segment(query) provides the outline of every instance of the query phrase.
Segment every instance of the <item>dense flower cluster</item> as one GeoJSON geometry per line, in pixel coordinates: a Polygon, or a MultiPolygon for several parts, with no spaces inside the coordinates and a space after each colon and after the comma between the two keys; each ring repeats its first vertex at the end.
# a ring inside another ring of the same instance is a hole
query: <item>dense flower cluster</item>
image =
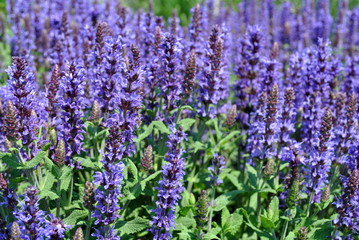
{"type": "Polygon", "coordinates": [[[299,4],[270,0],[243,0],[237,5],[225,4],[231,1],[205,0],[191,9],[188,23],[179,21],[188,15],[174,11],[169,19],[154,15],[158,8],[150,0],[147,10],[132,10],[116,0],[80,0],[72,1],[6,0],[6,17],[0,12],[0,220],[0,239],[69,239],[73,233],[75,239],[190,239],[237,239],[241,238],[292,239],[326,238],[349,239],[358,237],[359,128],[358,96],[359,88],[359,7],[349,8],[349,0],[338,0],[338,8],[328,0],[302,0],[299,4]],[[319,234],[320,227],[329,232],[327,237],[319,234]],[[331,15],[335,8],[337,16],[331,15]]]}
{"type": "Polygon", "coordinates": [[[183,150],[181,147],[181,143],[185,140],[186,136],[184,132],[180,129],[176,129],[174,125],[170,126],[171,133],[167,142],[168,150],[165,157],[166,162],[162,169],[162,180],[159,181],[157,189],[158,191],[158,199],[155,204],[157,208],[153,210],[154,215],[151,221],[152,226],[151,231],[153,235],[153,239],[160,240],[172,239],[172,235],[170,231],[174,228],[175,210],[181,198],[181,194],[184,190],[182,181],[184,174],[185,161],[183,157],[183,150]]]}

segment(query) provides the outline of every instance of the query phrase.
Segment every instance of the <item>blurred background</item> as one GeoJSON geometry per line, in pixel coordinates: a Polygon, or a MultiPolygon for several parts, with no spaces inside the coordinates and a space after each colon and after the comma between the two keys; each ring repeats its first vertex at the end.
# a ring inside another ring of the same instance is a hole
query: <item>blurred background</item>
{"type": "MultiPolygon", "coordinates": [[[[181,20],[182,25],[187,25],[189,19],[190,13],[190,9],[196,4],[201,2],[201,0],[152,0],[154,9],[156,15],[164,16],[166,18],[170,17],[172,13],[173,9],[176,9],[177,13],[181,20]]],[[[125,5],[130,7],[134,9],[140,9],[138,8],[148,9],[148,0],[122,0],[125,5]]],[[[335,18],[338,8],[338,3],[342,0],[330,0],[331,4],[331,13],[335,18]]],[[[227,5],[230,5],[234,10],[237,6],[242,0],[216,0],[220,2],[224,1],[227,5]]],[[[349,3],[349,7],[352,8],[356,7],[359,3],[359,0],[347,0],[349,3]]],[[[302,0],[290,0],[293,4],[294,8],[298,9],[300,7],[302,0]]],[[[279,0],[275,1],[279,4],[286,1],[285,0],[279,0]]],[[[249,0],[254,2],[259,0],[249,0]]],[[[311,1],[317,1],[313,0],[311,1]]]]}

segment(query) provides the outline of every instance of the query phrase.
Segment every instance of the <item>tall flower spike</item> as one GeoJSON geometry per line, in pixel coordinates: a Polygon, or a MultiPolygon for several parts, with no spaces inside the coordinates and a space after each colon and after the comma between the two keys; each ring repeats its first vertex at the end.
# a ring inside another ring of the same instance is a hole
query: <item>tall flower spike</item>
{"type": "Polygon", "coordinates": [[[327,184],[328,178],[328,174],[330,170],[333,158],[332,143],[330,142],[331,138],[332,126],[333,128],[332,115],[330,109],[325,109],[322,119],[320,129],[316,134],[317,135],[314,141],[314,146],[311,150],[310,154],[306,160],[307,166],[309,166],[308,177],[308,189],[311,193],[312,199],[310,199],[314,202],[320,202],[321,194],[323,187],[327,184]]]}
{"type": "Polygon", "coordinates": [[[47,94],[46,96],[48,100],[48,104],[47,111],[50,112],[52,117],[55,117],[56,115],[56,105],[58,102],[58,95],[59,87],[61,76],[61,74],[59,66],[56,64],[55,64],[52,70],[52,73],[51,78],[46,88],[47,88],[47,94]]]}
{"type": "Polygon", "coordinates": [[[207,192],[206,190],[202,190],[199,197],[197,201],[196,208],[197,206],[196,213],[197,213],[196,216],[197,227],[201,229],[203,229],[207,222],[207,216],[209,203],[208,199],[207,192]]]}
{"type": "Polygon", "coordinates": [[[213,186],[217,186],[224,182],[223,181],[219,179],[219,175],[220,175],[226,163],[224,157],[215,153],[214,155],[213,153],[212,164],[208,169],[210,172],[211,183],[213,186]]]}
{"type": "Polygon", "coordinates": [[[167,137],[170,139],[166,142],[168,149],[165,158],[166,164],[163,165],[162,170],[162,178],[159,182],[159,186],[156,188],[158,191],[158,199],[156,202],[156,209],[152,210],[155,214],[150,222],[152,228],[149,230],[152,232],[154,240],[168,240],[172,238],[171,230],[174,228],[175,210],[181,197],[181,194],[184,189],[182,183],[184,173],[185,162],[182,156],[183,155],[183,151],[181,147],[181,143],[186,137],[185,133],[180,129],[176,129],[175,125],[170,125],[171,134],[167,137]]]}
{"type": "Polygon", "coordinates": [[[84,115],[83,110],[85,108],[84,89],[84,70],[82,66],[74,63],[69,63],[63,77],[62,76],[61,89],[63,95],[64,93],[64,98],[59,99],[59,103],[61,107],[61,117],[58,121],[57,130],[58,128],[59,137],[65,142],[66,150],[66,156],[65,163],[70,166],[74,166],[73,159],[73,155],[80,154],[83,149],[83,142],[84,124],[82,119],[84,115]]]}
{"type": "Polygon", "coordinates": [[[21,204],[20,210],[16,211],[15,215],[17,218],[21,231],[21,237],[25,239],[25,240],[30,239],[38,239],[42,237],[44,233],[45,227],[45,212],[39,209],[39,205],[38,203],[39,199],[37,195],[39,191],[34,187],[29,187],[26,191],[23,202],[21,204]]]}
{"type": "Polygon", "coordinates": [[[103,165],[103,172],[95,172],[94,177],[94,184],[99,186],[95,191],[95,200],[97,203],[92,215],[95,219],[96,231],[92,236],[103,236],[107,238],[112,237],[109,235],[115,232],[110,233],[101,226],[111,227],[114,222],[120,217],[118,213],[120,209],[119,204],[119,198],[121,195],[121,187],[123,179],[123,173],[124,165],[122,161],[126,147],[124,142],[122,142],[123,134],[121,127],[121,125],[124,121],[119,114],[115,113],[107,120],[107,125],[109,128],[109,136],[106,142],[103,159],[101,161],[103,165]]]}
{"type": "MultiPolygon", "coordinates": [[[[31,113],[35,108],[35,95],[36,85],[34,76],[29,67],[27,61],[23,58],[17,57],[13,57],[13,64],[6,70],[9,76],[9,80],[8,82],[10,91],[12,95],[12,102],[16,110],[17,120],[18,132],[22,134],[20,136],[23,145],[29,148],[34,148],[33,141],[37,138],[36,134],[37,128],[34,117],[31,113]]],[[[31,154],[30,156],[24,154],[23,159],[28,160],[32,158],[31,154]]]]}
{"type": "Polygon", "coordinates": [[[217,111],[215,107],[218,103],[226,97],[228,93],[227,92],[228,77],[225,73],[226,66],[224,58],[224,42],[223,35],[220,28],[216,25],[212,30],[211,34],[209,37],[207,46],[206,51],[205,60],[203,70],[201,68],[199,83],[199,98],[201,105],[199,110],[203,117],[204,116],[214,117],[217,111]]]}
{"type": "Polygon", "coordinates": [[[337,226],[343,231],[347,233],[357,233],[359,230],[359,224],[358,220],[359,214],[359,169],[354,169],[349,176],[344,178],[344,192],[342,196],[335,201],[334,205],[336,206],[336,210],[338,214],[337,218],[332,222],[337,226]]]}
{"type": "Polygon", "coordinates": [[[183,97],[187,97],[192,93],[193,89],[195,86],[196,68],[196,54],[194,50],[192,50],[189,57],[187,61],[183,83],[183,87],[182,85],[183,90],[182,95],[183,93],[183,97]]]}

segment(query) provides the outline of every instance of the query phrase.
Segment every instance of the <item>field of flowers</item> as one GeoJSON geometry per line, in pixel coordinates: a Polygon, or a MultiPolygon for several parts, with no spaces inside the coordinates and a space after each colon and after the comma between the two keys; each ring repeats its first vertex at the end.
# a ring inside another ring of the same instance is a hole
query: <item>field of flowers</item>
{"type": "Polygon", "coordinates": [[[0,87],[0,239],[25,240],[60,239],[187,240],[198,239],[211,240],[266,239],[270,240],[359,239],[359,136],[358,126],[359,62],[359,8],[349,8],[348,0],[339,0],[335,16],[329,0],[304,0],[295,6],[288,2],[277,4],[274,0],[244,1],[235,6],[219,1],[205,0],[191,9],[189,25],[181,23],[175,11],[168,20],[155,14],[151,1],[146,9],[125,8],[118,0],[7,0],[6,14],[0,15],[0,72],[3,83],[0,87]]]}

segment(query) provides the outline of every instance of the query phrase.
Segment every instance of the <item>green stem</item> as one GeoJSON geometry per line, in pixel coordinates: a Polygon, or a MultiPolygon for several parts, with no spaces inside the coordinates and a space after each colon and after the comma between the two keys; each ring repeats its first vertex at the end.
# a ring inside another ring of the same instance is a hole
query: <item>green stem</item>
{"type": "MultiPolygon", "coordinates": [[[[59,197],[56,201],[56,217],[59,218],[60,216],[60,199],[59,197]]],[[[60,197],[61,195],[61,189],[60,191],[61,185],[61,180],[59,179],[57,183],[57,192],[60,197]]]]}
{"type": "Polygon", "coordinates": [[[89,209],[87,222],[86,226],[85,235],[85,239],[88,240],[90,236],[91,222],[91,212],[89,209]]]}
{"type": "Polygon", "coordinates": [[[188,183],[187,187],[187,191],[190,193],[192,190],[193,185],[193,181],[192,179],[194,178],[196,170],[196,166],[194,163],[193,169],[190,176],[188,180],[189,180],[188,183]]]}
{"type": "Polygon", "coordinates": [[[276,234],[273,228],[272,231],[271,229],[272,235],[274,240],[277,240],[276,234]]]}
{"type": "Polygon", "coordinates": [[[285,220],[285,224],[284,225],[281,233],[281,237],[280,240],[284,240],[286,236],[287,229],[288,227],[289,221],[285,220]]]}
{"type": "Polygon", "coordinates": [[[68,206],[71,205],[73,193],[73,187],[74,183],[73,176],[71,179],[69,192],[68,201],[68,206]]]}
{"type": "Polygon", "coordinates": [[[208,232],[210,232],[212,223],[213,213],[213,208],[215,205],[215,188],[212,188],[211,204],[211,207],[209,215],[208,226],[208,232]]]}
{"type": "Polygon", "coordinates": [[[313,190],[310,194],[309,200],[306,212],[306,216],[309,217],[310,213],[311,205],[314,195],[314,194],[313,190]]]}
{"type": "Polygon", "coordinates": [[[262,176],[263,161],[260,160],[260,162],[257,171],[257,203],[257,207],[256,212],[258,225],[260,225],[261,206],[260,199],[261,201],[260,188],[260,183],[262,176]]]}

